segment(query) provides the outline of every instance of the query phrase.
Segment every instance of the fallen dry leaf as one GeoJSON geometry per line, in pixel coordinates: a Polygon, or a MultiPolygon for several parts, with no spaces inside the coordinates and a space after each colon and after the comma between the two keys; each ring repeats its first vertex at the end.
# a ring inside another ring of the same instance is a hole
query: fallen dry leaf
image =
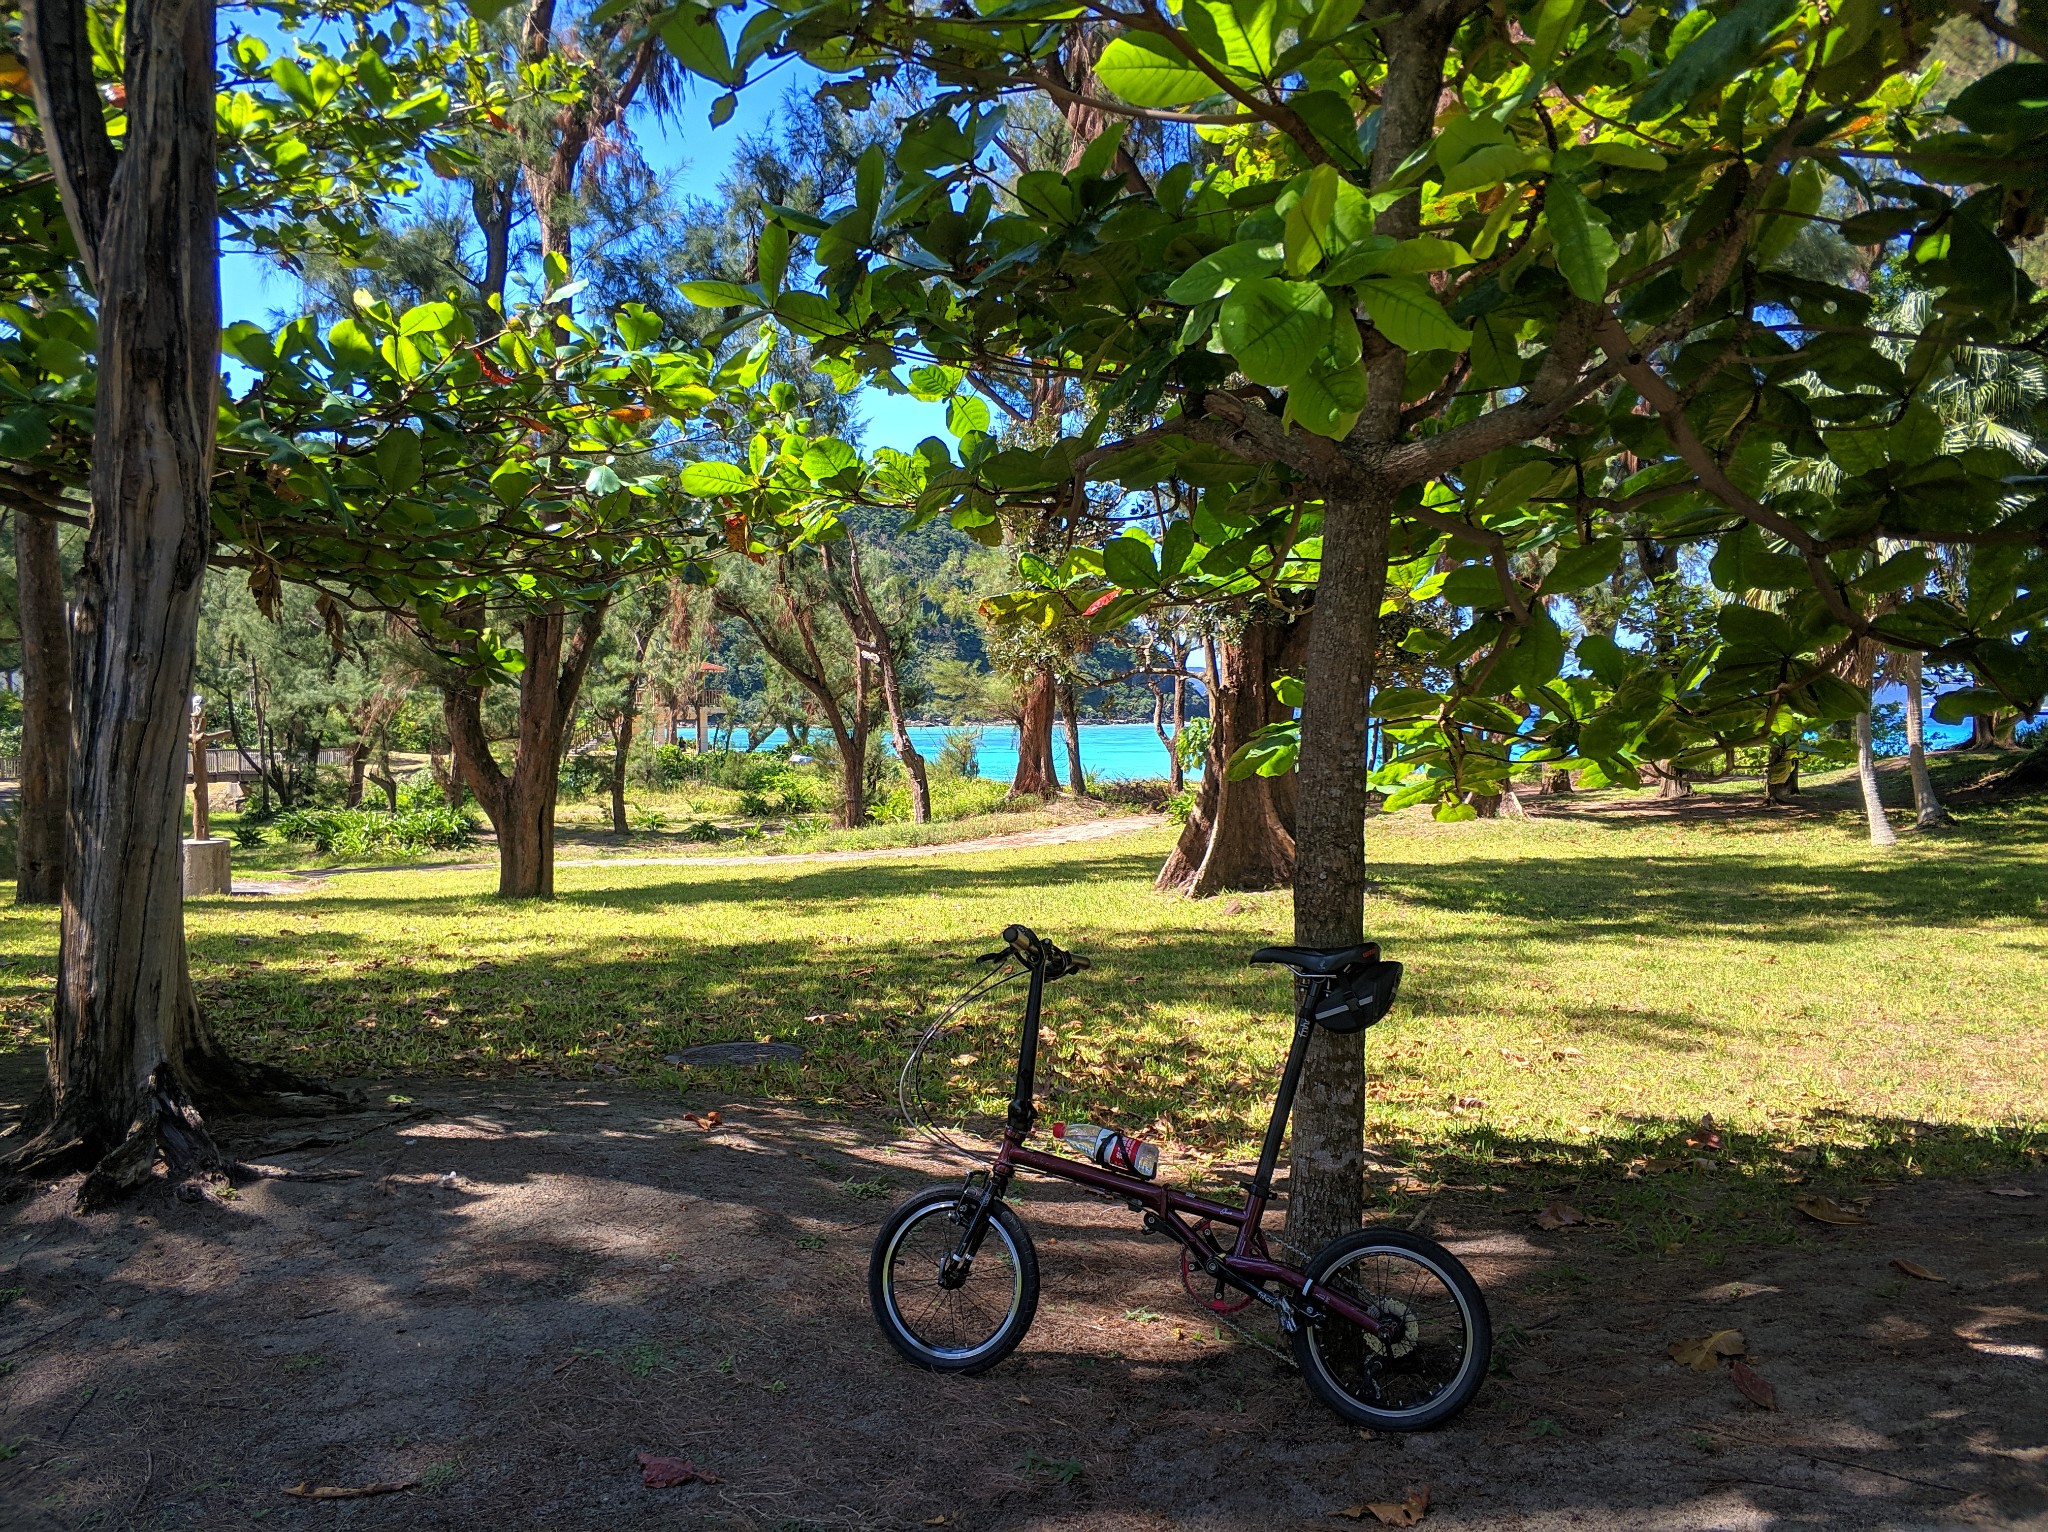
{"type": "Polygon", "coordinates": [[[1732,1380],[1745,1398],[1760,1408],[1768,1410],[1777,1410],[1777,1402],[1774,1387],[1746,1362],[1737,1360],[1733,1365],[1731,1371],[1732,1380]]]}
{"type": "Polygon", "coordinates": [[[1915,1262],[1902,1258],[1893,1258],[1889,1263],[1891,1267],[1910,1277],[1920,1280],[1935,1282],[1947,1282],[1946,1278],[1915,1262]]]}
{"type": "Polygon", "coordinates": [[[1361,1503],[1327,1513],[1330,1517],[1340,1517],[1358,1521],[1369,1515],[1382,1525],[1401,1527],[1414,1527],[1423,1519],[1429,1504],[1429,1487],[1425,1485],[1419,1489],[1411,1490],[1402,1502],[1373,1502],[1361,1503]]]}
{"type": "Polygon", "coordinates": [[[2012,1199],[2030,1199],[2040,1195],[2032,1190],[2018,1187],[1987,1188],[1989,1195],[2012,1199]]]}
{"type": "Polygon", "coordinates": [[[704,1118],[705,1127],[710,1128],[720,1126],[722,1122],[721,1114],[715,1109],[707,1113],[704,1118]]]}
{"type": "Polygon", "coordinates": [[[922,1524],[928,1526],[944,1526],[950,1524],[950,1517],[944,1514],[940,1514],[926,1519],[922,1524]]]}
{"type": "Polygon", "coordinates": [[[1794,1205],[1797,1210],[1813,1220],[1832,1225],[1843,1226],[1868,1224],[1872,1221],[1859,1211],[1842,1206],[1829,1197],[1813,1192],[1795,1199],[1794,1205]]]}
{"type": "Polygon", "coordinates": [[[1722,1359],[1740,1357],[1746,1354],[1746,1342],[1738,1329],[1724,1329],[1708,1336],[1673,1341],[1668,1348],[1669,1355],[1681,1364],[1702,1373],[1715,1371],[1722,1359]]]}
{"type": "Polygon", "coordinates": [[[953,1056],[952,1063],[959,1066],[971,1065],[978,1061],[978,1055],[972,1052],[966,1052],[953,1056]]]}
{"type": "Polygon", "coordinates": [[[1536,1214],[1534,1222],[1539,1229],[1553,1231],[1564,1227],[1587,1224],[1587,1215],[1559,1199],[1554,1199],[1536,1214]]]}
{"type": "Polygon", "coordinates": [[[696,1467],[686,1459],[640,1452],[636,1455],[642,1470],[643,1485],[652,1488],[677,1487],[694,1481],[712,1484],[720,1482],[716,1474],[696,1467]]]}
{"type": "Polygon", "coordinates": [[[293,1497],[318,1500],[332,1500],[362,1498],[400,1492],[414,1488],[419,1481],[387,1482],[374,1482],[359,1486],[314,1485],[309,1481],[285,1488],[284,1493],[293,1497]]]}

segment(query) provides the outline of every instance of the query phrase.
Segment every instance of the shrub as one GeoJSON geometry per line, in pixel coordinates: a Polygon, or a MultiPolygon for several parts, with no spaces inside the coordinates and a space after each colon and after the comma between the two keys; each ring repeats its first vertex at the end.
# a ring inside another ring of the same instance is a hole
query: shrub
{"type": "Polygon", "coordinates": [[[1164,802],[1163,807],[1166,817],[1175,825],[1185,825],[1192,816],[1195,803],[1195,793],[1191,790],[1185,790],[1170,796],[1164,802]]]}
{"type": "Polygon", "coordinates": [[[245,849],[254,849],[264,844],[267,838],[267,831],[263,825],[239,818],[231,831],[236,845],[245,849]]]}
{"type": "Polygon", "coordinates": [[[478,825],[466,811],[440,806],[407,810],[395,815],[372,809],[297,809],[278,816],[274,823],[285,840],[311,845],[319,853],[350,858],[375,855],[416,855],[430,851],[460,848],[474,843],[478,825]]]}
{"type": "Polygon", "coordinates": [[[1209,746],[1212,732],[1212,721],[1204,715],[1185,720],[1177,743],[1184,769],[1192,769],[1202,764],[1209,746]]]}
{"type": "Polygon", "coordinates": [[[962,779],[974,779],[979,777],[978,752],[984,738],[984,729],[971,725],[950,731],[945,737],[940,750],[933,763],[934,772],[962,779]]]}
{"type": "Polygon", "coordinates": [[[1157,811],[1165,808],[1173,795],[1168,780],[1161,778],[1109,780],[1094,787],[1098,797],[1107,804],[1157,811]]]}
{"type": "Polygon", "coordinates": [[[629,825],[632,830],[653,832],[663,830],[669,822],[669,816],[661,810],[633,805],[629,805],[629,825]]]}
{"type": "Polygon", "coordinates": [[[707,843],[721,840],[723,835],[718,825],[707,819],[700,818],[694,820],[684,827],[681,833],[690,841],[707,843]]]}
{"type": "Polygon", "coordinates": [[[585,751],[570,755],[565,762],[560,777],[560,791],[566,797],[583,797],[609,786],[611,778],[610,762],[599,758],[595,753],[585,751]]]}
{"type": "Polygon", "coordinates": [[[445,807],[445,795],[430,771],[420,770],[412,773],[398,783],[398,805],[401,814],[419,810],[435,809],[445,807]]]}

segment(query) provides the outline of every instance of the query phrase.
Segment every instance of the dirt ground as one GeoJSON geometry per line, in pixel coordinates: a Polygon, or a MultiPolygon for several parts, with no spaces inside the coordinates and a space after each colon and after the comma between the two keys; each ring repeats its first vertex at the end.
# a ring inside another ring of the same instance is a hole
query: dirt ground
{"type": "MultiPolygon", "coordinates": [[[[1484,1284],[1503,1344],[1497,1370],[1467,1415],[1431,1435],[1366,1438],[1323,1411],[1275,1356],[1215,1326],[1181,1294],[1171,1252],[1121,1206],[1037,1182],[1020,1204],[1040,1246],[1045,1298],[1019,1355],[983,1379],[936,1379],[896,1360],[867,1314],[864,1276],[872,1231],[899,1195],[949,1170],[881,1119],[830,1121],[758,1105],[558,1085],[375,1084],[414,1100],[334,1123],[249,1125],[242,1149],[282,1165],[360,1170],[353,1181],[256,1183],[227,1203],[180,1204],[161,1186],[118,1212],[74,1218],[69,1182],[0,1211],[0,1527],[28,1529],[183,1527],[668,1529],[957,1528],[1216,1532],[1353,1525],[1331,1513],[1430,1487],[1429,1529],[2042,1527],[2048,1516],[2048,1199],[1991,1196],[1991,1186],[2048,1193],[2048,1178],[1873,1190],[1870,1227],[1815,1228],[1798,1245],[1742,1251],[1716,1267],[1620,1254],[1595,1228],[1539,1233],[1524,1202],[1482,1194],[1432,1204],[1427,1227],[1463,1256],[1484,1284]],[[1770,1414],[1745,1401],[1726,1370],[1700,1375],[1667,1357],[1668,1342],[1737,1326],[1781,1407],[1770,1414]],[[686,1456],[719,1482],[643,1488],[639,1451],[686,1456]],[[380,1498],[309,1503],[285,1487],[415,1481],[380,1498]],[[1913,1281],[1887,1265],[1899,1256],[1948,1281],[1913,1281]],[[725,1121],[707,1132],[683,1116],[716,1106],[725,1121]],[[343,1133],[353,1141],[291,1149],[295,1140],[343,1133]]],[[[18,1103],[34,1057],[8,1059],[0,1100],[18,1103]]]]}

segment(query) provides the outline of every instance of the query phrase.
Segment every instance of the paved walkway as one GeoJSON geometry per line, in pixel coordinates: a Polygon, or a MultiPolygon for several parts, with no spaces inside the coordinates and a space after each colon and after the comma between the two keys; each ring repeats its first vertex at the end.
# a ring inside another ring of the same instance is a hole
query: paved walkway
{"type": "MultiPolygon", "coordinates": [[[[1130,815],[964,840],[920,845],[817,852],[764,853],[741,855],[683,855],[557,859],[556,868],[635,866],[737,866],[783,864],[795,862],[843,862],[1019,849],[1091,842],[1161,825],[1164,821],[1155,815],[1130,815]]],[[[494,862],[454,863],[343,867],[309,870],[279,879],[235,880],[234,895],[264,896],[310,892],[332,878],[348,875],[390,872],[445,872],[490,869],[494,862]]]]}

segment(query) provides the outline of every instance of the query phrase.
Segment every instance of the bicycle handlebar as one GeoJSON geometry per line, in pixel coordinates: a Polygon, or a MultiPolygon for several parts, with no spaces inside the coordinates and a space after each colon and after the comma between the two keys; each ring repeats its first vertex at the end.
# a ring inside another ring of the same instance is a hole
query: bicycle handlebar
{"type": "Polygon", "coordinates": [[[988,955],[991,960],[1013,956],[1028,967],[1042,967],[1045,980],[1051,981],[1071,973],[1092,967],[1091,960],[1060,948],[1048,940],[1041,939],[1028,927],[1014,924],[1005,928],[1002,934],[1006,947],[1002,952],[988,955]]]}

